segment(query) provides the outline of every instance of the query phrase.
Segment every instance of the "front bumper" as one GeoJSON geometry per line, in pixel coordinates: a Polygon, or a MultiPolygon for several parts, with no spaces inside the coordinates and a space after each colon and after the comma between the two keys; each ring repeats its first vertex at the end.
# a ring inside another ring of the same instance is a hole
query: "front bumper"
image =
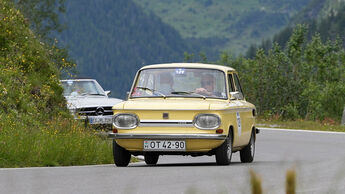
{"type": "Polygon", "coordinates": [[[75,117],[76,120],[81,122],[84,123],[85,128],[90,127],[94,129],[99,130],[111,131],[112,129],[112,116],[78,116],[80,117],[75,117]]]}
{"type": "Polygon", "coordinates": [[[141,134],[117,133],[112,133],[112,132],[108,134],[108,137],[114,139],[143,139],[147,140],[152,139],[164,139],[171,140],[190,139],[199,139],[218,140],[224,140],[226,139],[226,135],[224,134],[141,134]]]}

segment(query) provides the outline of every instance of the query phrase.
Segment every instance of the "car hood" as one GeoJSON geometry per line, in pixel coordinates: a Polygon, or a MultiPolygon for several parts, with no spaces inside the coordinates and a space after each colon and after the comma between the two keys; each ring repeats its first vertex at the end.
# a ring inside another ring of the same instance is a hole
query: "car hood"
{"type": "Polygon", "coordinates": [[[157,99],[134,99],[136,100],[131,100],[123,102],[114,106],[113,108],[115,109],[134,110],[204,110],[219,109],[226,108],[224,107],[228,104],[227,102],[223,100],[197,99],[157,99]]]}
{"type": "Polygon", "coordinates": [[[75,96],[77,97],[67,96],[69,97],[65,97],[67,101],[67,105],[68,109],[74,109],[92,107],[102,107],[109,106],[111,107],[123,101],[123,100],[115,98],[110,98],[103,96],[75,96]]]}

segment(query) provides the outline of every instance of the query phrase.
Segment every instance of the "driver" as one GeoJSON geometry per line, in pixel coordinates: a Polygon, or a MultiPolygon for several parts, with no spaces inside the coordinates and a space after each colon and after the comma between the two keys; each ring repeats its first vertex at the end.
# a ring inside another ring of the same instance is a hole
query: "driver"
{"type": "Polygon", "coordinates": [[[86,92],[85,91],[83,87],[82,87],[80,83],[76,82],[75,82],[72,90],[74,91],[71,93],[71,96],[77,96],[82,94],[86,92]]]}
{"type": "Polygon", "coordinates": [[[157,91],[165,95],[170,94],[171,94],[172,91],[173,93],[173,85],[174,83],[172,75],[169,73],[162,73],[160,76],[160,80],[159,89],[158,87],[157,91]]]}

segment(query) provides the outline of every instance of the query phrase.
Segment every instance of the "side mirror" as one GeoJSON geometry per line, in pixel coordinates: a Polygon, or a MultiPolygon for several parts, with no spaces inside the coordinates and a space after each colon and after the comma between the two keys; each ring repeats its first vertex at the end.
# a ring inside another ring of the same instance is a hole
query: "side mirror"
{"type": "Polygon", "coordinates": [[[240,92],[236,91],[237,92],[230,92],[230,99],[233,100],[243,100],[243,96],[240,92]]]}
{"type": "Polygon", "coordinates": [[[127,99],[126,97],[127,101],[129,98],[130,92],[128,91],[127,90],[126,95],[127,99]]]}
{"type": "Polygon", "coordinates": [[[111,94],[111,91],[105,91],[105,95],[108,96],[111,94]]]}

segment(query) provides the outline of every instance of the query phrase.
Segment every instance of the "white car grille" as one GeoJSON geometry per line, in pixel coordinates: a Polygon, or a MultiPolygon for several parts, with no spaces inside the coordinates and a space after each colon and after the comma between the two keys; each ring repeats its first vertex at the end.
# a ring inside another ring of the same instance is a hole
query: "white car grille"
{"type": "Polygon", "coordinates": [[[79,110],[77,111],[78,115],[83,116],[94,116],[109,115],[113,115],[112,107],[110,106],[108,107],[90,107],[77,109],[79,110]]]}

